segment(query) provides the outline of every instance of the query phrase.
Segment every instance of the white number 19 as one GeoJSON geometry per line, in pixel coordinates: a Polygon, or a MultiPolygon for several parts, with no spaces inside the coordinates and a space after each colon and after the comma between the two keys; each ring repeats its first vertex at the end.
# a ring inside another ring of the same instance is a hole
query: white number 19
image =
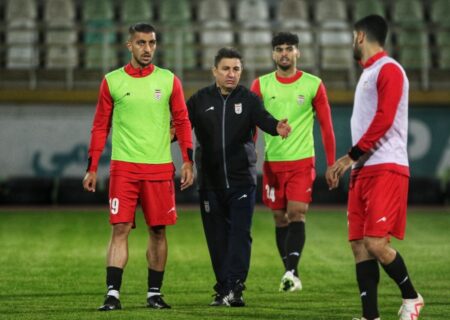
{"type": "Polygon", "coordinates": [[[119,199],[117,198],[111,198],[113,199],[109,199],[110,207],[111,214],[117,214],[119,210],[119,199]]]}

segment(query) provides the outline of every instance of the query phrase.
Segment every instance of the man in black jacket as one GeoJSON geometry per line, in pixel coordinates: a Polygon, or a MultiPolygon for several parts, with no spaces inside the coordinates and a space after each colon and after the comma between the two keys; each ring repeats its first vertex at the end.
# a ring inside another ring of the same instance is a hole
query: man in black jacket
{"type": "Polygon", "coordinates": [[[242,58],[237,50],[230,48],[221,48],[215,58],[213,72],[215,83],[198,91],[187,102],[191,124],[195,131],[197,142],[195,153],[195,162],[197,167],[202,221],[214,272],[217,282],[214,288],[216,292],[214,300],[210,305],[215,306],[226,305],[236,307],[245,305],[241,294],[245,288],[244,284],[249,270],[251,246],[252,241],[250,232],[255,200],[256,176],[256,160],[255,141],[257,126],[271,135],[281,135],[280,139],[288,136],[290,129],[286,119],[279,121],[272,117],[265,109],[259,97],[243,86],[238,85],[242,70],[242,58]]]}

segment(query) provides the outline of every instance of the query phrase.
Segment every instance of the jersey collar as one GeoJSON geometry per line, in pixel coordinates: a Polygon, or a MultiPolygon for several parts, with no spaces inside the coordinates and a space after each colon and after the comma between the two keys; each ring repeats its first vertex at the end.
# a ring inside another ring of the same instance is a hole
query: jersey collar
{"type": "Polygon", "coordinates": [[[303,72],[299,70],[297,70],[297,71],[293,76],[289,77],[281,77],[275,72],[276,77],[277,81],[284,84],[288,84],[292,83],[296,81],[302,76],[303,72]]]}
{"type": "Polygon", "coordinates": [[[382,51],[377,53],[376,54],[369,58],[363,66],[364,69],[369,67],[375,63],[375,62],[383,57],[387,56],[387,55],[386,51],[382,51]]]}
{"type": "Polygon", "coordinates": [[[132,63],[128,63],[124,68],[126,73],[131,76],[136,78],[143,77],[150,75],[154,70],[155,66],[152,64],[149,65],[143,68],[135,68],[130,64],[132,63]]]}

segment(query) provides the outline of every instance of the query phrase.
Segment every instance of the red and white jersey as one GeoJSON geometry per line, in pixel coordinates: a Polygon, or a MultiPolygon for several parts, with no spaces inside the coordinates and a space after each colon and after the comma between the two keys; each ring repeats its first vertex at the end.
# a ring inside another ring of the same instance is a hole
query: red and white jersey
{"type": "Polygon", "coordinates": [[[364,171],[376,168],[380,169],[384,168],[404,173],[409,175],[407,148],[408,122],[408,104],[409,82],[405,72],[401,65],[384,52],[380,52],[369,59],[364,66],[364,69],[356,88],[351,124],[352,144],[366,153],[355,163],[354,168],[364,171]],[[376,164],[377,167],[367,168],[376,164]]]}

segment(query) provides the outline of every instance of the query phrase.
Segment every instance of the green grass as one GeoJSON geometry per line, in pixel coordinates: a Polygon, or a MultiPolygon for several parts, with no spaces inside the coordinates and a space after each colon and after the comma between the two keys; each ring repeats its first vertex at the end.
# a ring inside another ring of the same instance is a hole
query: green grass
{"type": "MultiPolygon", "coordinates": [[[[110,233],[105,211],[53,210],[46,212],[1,210],[0,215],[0,319],[237,319],[349,319],[360,314],[360,303],[355,280],[353,259],[346,238],[346,224],[345,209],[320,211],[312,209],[308,214],[307,240],[300,267],[304,289],[299,293],[278,293],[278,285],[283,272],[274,241],[272,217],[267,211],[259,211],[254,215],[252,260],[245,296],[247,308],[212,308],[207,306],[211,299],[214,280],[198,211],[180,211],[178,225],[168,228],[169,256],[163,289],[167,302],[174,307],[170,310],[150,310],[145,308],[146,282],[147,274],[145,255],[147,236],[142,214],[138,214],[137,227],[130,236],[130,255],[121,290],[122,311],[105,313],[96,311],[105,294],[105,252],[110,233]]],[[[426,304],[422,319],[450,319],[450,212],[442,208],[442,212],[410,211],[405,242],[393,240],[393,245],[401,251],[415,285],[425,298],[426,304]]],[[[379,290],[379,307],[383,319],[394,319],[400,303],[399,291],[389,278],[382,272],[379,290]]]]}

